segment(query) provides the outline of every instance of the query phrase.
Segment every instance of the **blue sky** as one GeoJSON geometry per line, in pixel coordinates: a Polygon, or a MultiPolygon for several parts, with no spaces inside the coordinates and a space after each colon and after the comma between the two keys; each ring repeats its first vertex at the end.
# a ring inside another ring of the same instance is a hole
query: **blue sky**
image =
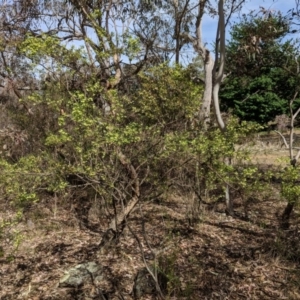
{"type": "MultiPolygon", "coordinates": [[[[242,10],[240,14],[249,14],[252,10],[258,11],[260,7],[264,7],[266,10],[277,11],[281,11],[284,16],[287,11],[295,6],[295,0],[248,0],[243,6],[242,10]]],[[[203,21],[202,27],[203,41],[209,49],[213,49],[212,46],[215,40],[218,19],[217,17],[213,18],[205,14],[203,21]]],[[[188,47],[181,52],[182,63],[188,63],[193,56],[195,56],[195,53],[192,47],[188,47]]],[[[239,15],[236,14],[231,17],[231,24],[238,20],[239,15]]],[[[230,23],[227,28],[226,36],[226,40],[230,39],[230,23]]]]}
{"type": "MultiPolygon", "coordinates": [[[[246,4],[244,4],[243,8],[241,13],[249,14],[252,10],[259,10],[259,7],[263,7],[268,10],[281,11],[284,15],[287,11],[295,6],[295,0],[248,0],[246,4]]],[[[202,30],[203,32],[203,39],[205,43],[211,44],[215,39],[216,30],[217,26],[217,18],[213,19],[206,15],[204,19],[202,30]]],[[[232,17],[233,22],[239,18],[237,14],[232,17]]],[[[228,27],[226,38],[230,38],[229,30],[230,26],[228,27]]]]}
{"type": "MultiPolygon", "coordinates": [[[[240,14],[249,14],[253,10],[258,11],[260,7],[264,7],[266,10],[277,11],[281,11],[284,16],[287,11],[295,6],[295,0],[248,0],[243,6],[242,10],[240,14]]],[[[218,17],[212,18],[207,15],[204,16],[202,30],[203,36],[203,40],[207,47],[211,49],[213,48],[212,45],[215,40],[216,31],[218,19],[218,17]]],[[[187,47],[181,51],[181,61],[183,64],[191,62],[191,58],[195,56],[195,50],[191,47],[187,47]]],[[[230,23],[227,28],[226,39],[230,39],[230,23]]],[[[238,21],[238,14],[232,15],[231,22],[238,21]]],[[[74,40],[71,44],[81,45],[83,44],[76,41],[75,43],[74,40]]]]}

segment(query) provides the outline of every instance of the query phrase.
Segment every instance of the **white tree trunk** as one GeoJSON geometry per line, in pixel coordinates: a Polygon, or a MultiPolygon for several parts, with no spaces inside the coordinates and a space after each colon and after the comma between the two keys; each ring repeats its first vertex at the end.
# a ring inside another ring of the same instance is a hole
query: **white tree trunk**
{"type": "Polygon", "coordinates": [[[200,116],[200,121],[203,123],[204,129],[208,129],[207,128],[210,122],[210,118],[211,106],[212,99],[213,81],[213,77],[214,61],[211,56],[209,52],[210,51],[206,51],[207,56],[204,65],[205,76],[204,80],[205,86],[202,102],[200,109],[199,118],[200,116]]]}
{"type": "MultiPolygon", "coordinates": [[[[200,119],[206,128],[210,120],[210,112],[211,102],[213,98],[214,113],[218,126],[223,131],[227,130],[221,114],[219,99],[219,91],[224,76],[225,58],[225,27],[224,4],[224,0],[219,0],[218,5],[218,12],[219,18],[218,29],[216,34],[215,53],[215,61],[212,57],[211,52],[207,49],[205,47],[202,40],[201,24],[205,6],[209,2],[206,0],[199,0],[199,7],[196,25],[196,34],[197,38],[194,43],[194,47],[204,61],[205,83],[205,88],[202,103],[200,109],[200,119]]],[[[229,188],[227,183],[225,191],[226,210],[231,216],[233,213],[233,208],[232,201],[230,197],[229,188]]],[[[225,157],[225,163],[229,165],[230,163],[230,159],[225,157]]]]}

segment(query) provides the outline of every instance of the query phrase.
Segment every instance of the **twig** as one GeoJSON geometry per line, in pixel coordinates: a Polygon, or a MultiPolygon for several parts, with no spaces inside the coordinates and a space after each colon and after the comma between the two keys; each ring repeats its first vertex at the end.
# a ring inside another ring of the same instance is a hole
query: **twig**
{"type": "Polygon", "coordinates": [[[289,268],[276,265],[273,266],[275,267],[283,270],[290,271],[296,271],[300,270],[299,268],[289,268]]]}
{"type": "Polygon", "coordinates": [[[155,272],[153,274],[153,272],[149,266],[145,258],[145,256],[144,252],[143,247],[139,238],[134,232],[128,223],[127,222],[127,226],[131,234],[133,235],[137,242],[141,252],[143,261],[146,268],[149,273],[155,282],[157,292],[158,292],[161,299],[165,299],[164,295],[163,294],[159,285],[156,269],[156,265],[154,268],[155,272]]]}
{"type": "Polygon", "coordinates": [[[240,102],[243,103],[252,96],[258,93],[259,92],[261,91],[259,90],[258,90],[254,93],[249,95],[240,102]]]}
{"type": "Polygon", "coordinates": [[[287,149],[289,149],[289,147],[287,142],[285,138],[282,134],[282,133],[276,130],[274,131],[277,132],[282,138],[287,149]]]}

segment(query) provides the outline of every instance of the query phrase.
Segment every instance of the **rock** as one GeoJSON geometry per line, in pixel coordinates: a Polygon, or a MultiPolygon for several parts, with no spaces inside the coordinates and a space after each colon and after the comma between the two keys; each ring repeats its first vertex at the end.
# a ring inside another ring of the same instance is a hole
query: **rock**
{"type": "Polygon", "coordinates": [[[59,287],[77,287],[82,285],[86,283],[92,283],[95,281],[101,280],[103,275],[102,274],[103,269],[100,265],[95,262],[86,262],[88,263],[80,264],[72,268],[65,272],[65,275],[61,279],[59,283],[59,287]]]}

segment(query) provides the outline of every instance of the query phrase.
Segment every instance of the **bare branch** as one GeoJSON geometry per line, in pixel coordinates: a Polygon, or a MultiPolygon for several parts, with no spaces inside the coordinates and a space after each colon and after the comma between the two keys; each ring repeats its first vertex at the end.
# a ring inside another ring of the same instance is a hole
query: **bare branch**
{"type": "Polygon", "coordinates": [[[282,134],[282,133],[276,130],[274,131],[277,132],[282,138],[285,145],[288,150],[289,148],[289,146],[285,138],[282,134]]]}

